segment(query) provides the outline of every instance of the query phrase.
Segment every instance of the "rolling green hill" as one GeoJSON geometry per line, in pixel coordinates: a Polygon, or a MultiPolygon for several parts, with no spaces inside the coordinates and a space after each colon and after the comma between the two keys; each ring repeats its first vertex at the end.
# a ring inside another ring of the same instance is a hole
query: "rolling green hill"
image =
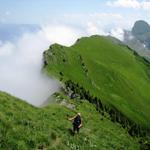
{"type": "MultiPolygon", "coordinates": [[[[109,108],[114,108],[121,113],[131,121],[135,122],[137,124],[141,127],[150,130],[150,116],[149,118],[150,110],[150,64],[126,46],[122,45],[116,44],[110,39],[106,37],[98,36],[92,36],[90,37],[86,37],[79,39],[72,47],[67,47],[57,44],[50,46],[49,50],[44,52],[44,70],[50,75],[55,76],[61,80],[66,83],[71,80],[71,84],[66,84],[66,86],[73,86],[72,84],[87,92],[91,97],[95,97],[100,100],[106,107],[109,112],[109,108]]],[[[75,87],[72,88],[75,89],[75,87]]]]}
{"type": "Polygon", "coordinates": [[[54,95],[56,101],[47,106],[43,108],[36,108],[17,98],[2,92],[0,92],[0,149],[3,150],[66,150],[100,150],[136,150],[141,149],[136,139],[134,139],[118,124],[113,123],[107,118],[102,116],[96,111],[94,106],[86,101],[80,101],[76,99],[76,101],[69,100],[63,93],[58,93],[54,95]],[[70,128],[72,127],[71,122],[67,120],[67,118],[76,114],[77,112],[81,112],[83,121],[83,127],[78,135],[73,136],[70,132],[70,128]]]}

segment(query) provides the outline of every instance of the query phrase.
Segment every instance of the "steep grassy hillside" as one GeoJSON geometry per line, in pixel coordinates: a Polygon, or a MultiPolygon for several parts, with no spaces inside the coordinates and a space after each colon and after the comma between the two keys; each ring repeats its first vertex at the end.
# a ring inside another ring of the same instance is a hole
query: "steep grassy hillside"
{"type": "Polygon", "coordinates": [[[92,97],[96,97],[102,100],[102,104],[103,103],[110,107],[115,107],[118,111],[122,113],[128,118],[143,127],[149,129],[150,125],[150,116],[149,118],[150,110],[150,65],[132,51],[125,46],[112,42],[112,40],[108,38],[99,36],[92,36],[79,39],[73,46],[69,47],[62,46],[57,44],[52,45],[48,50],[44,52],[44,68],[48,74],[53,75],[60,79],[64,83],[69,80],[74,83],[86,90],[92,97]]]}
{"type": "Polygon", "coordinates": [[[101,150],[139,150],[139,145],[136,140],[129,136],[127,132],[118,124],[113,123],[104,117],[98,114],[98,113],[92,105],[85,101],[70,101],[67,97],[62,94],[55,94],[56,102],[51,104],[44,108],[36,108],[24,102],[17,98],[11,96],[5,93],[0,92],[0,150],[36,150],[40,149],[49,150],[101,150]],[[81,112],[83,120],[83,127],[78,135],[73,136],[69,131],[72,125],[67,119],[69,117],[76,114],[77,112],[81,112]]]}

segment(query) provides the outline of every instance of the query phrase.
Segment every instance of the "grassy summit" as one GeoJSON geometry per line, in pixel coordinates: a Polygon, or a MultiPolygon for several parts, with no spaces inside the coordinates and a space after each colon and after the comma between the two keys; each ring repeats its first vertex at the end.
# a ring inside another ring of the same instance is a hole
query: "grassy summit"
{"type": "Polygon", "coordinates": [[[139,145],[136,140],[131,137],[119,124],[112,123],[112,122],[99,114],[92,105],[85,101],[70,101],[67,97],[62,94],[55,94],[56,102],[52,103],[46,107],[42,108],[37,108],[30,105],[24,102],[19,99],[5,93],[0,92],[0,150],[36,150],[40,149],[49,150],[100,150],[98,149],[105,150],[127,150],[139,150],[139,145]],[[67,119],[68,117],[76,114],[77,112],[81,112],[83,120],[83,127],[79,135],[72,136],[68,130],[72,127],[71,123],[67,119]]]}
{"type": "Polygon", "coordinates": [[[49,50],[44,53],[45,66],[45,70],[50,74],[55,76],[59,78],[64,82],[70,80],[75,83],[81,86],[90,93],[93,97],[98,97],[104,103],[110,107],[114,107],[128,118],[133,121],[145,128],[149,129],[150,125],[150,116],[149,118],[150,110],[150,65],[132,51],[127,47],[120,44],[116,44],[106,37],[97,36],[88,37],[82,38],[76,42],[73,46],[69,47],[62,46],[57,44],[52,45],[49,50]]]}

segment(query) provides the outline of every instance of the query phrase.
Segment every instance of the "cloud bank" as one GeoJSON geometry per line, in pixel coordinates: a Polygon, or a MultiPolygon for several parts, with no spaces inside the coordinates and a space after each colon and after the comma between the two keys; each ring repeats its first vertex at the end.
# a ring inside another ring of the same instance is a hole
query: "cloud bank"
{"type": "Polygon", "coordinates": [[[115,0],[113,1],[107,1],[107,3],[106,3],[108,6],[115,7],[131,8],[138,9],[143,9],[149,11],[150,11],[150,2],[149,1],[145,1],[131,0],[115,0]]]}
{"type": "Polygon", "coordinates": [[[43,103],[51,94],[59,89],[59,84],[56,80],[48,78],[41,73],[42,61],[42,54],[44,50],[48,49],[49,45],[54,43],[58,43],[69,46],[73,44],[80,35],[79,31],[66,26],[50,25],[44,26],[38,32],[30,33],[25,33],[14,42],[1,42],[0,47],[0,90],[8,92],[27,101],[32,104],[37,106],[43,103]]]}

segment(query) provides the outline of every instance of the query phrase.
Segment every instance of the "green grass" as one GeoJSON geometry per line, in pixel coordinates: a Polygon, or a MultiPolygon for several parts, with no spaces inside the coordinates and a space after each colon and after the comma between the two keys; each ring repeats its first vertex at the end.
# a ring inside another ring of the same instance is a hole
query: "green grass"
{"type": "Polygon", "coordinates": [[[113,123],[99,114],[95,109],[93,105],[85,101],[76,100],[72,101],[61,93],[55,95],[56,99],[56,102],[50,104],[46,107],[42,108],[38,108],[34,107],[19,99],[2,92],[0,92],[0,150],[35,150],[39,149],[52,150],[100,150],[139,150],[139,145],[137,140],[128,135],[127,131],[125,130],[118,124],[113,123]],[[67,120],[67,118],[76,114],[77,112],[81,112],[83,121],[83,127],[81,130],[79,135],[72,136],[69,131],[72,126],[71,122],[67,120]],[[76,109],[71,109],[67,107],[69,105],[74,106],[76,109]]]}
{"type": "Polygon", "coordinates": [[[90,92],[92,96],[98,97],[105,103],[116,108],[121,112],[128,118],[133,121],[145,128],[150,129],[150,116],[149,118],[150,110],[150,64],[147,64],[140,56],[134,55],[133,51],[129,50],[126,46],[115,43],[110,39],[106,37],[97,36],[88,37],[82,38],[71,47],[67,47],[56,44],[52,45],[49,50],[44,53],[44,58],[46,64],[44,70],[50,75],[52,75],[60,79],[64,82],[68,80],[72,80],[73,82],[77,83],[85,89],[90,92]]]}
{"type": "MultiPolygon", "coordinates": [[[[109,114],[105,113],[103,116],[96,110],[94,106],[86,101],[78,99],[71,100],[61,92],[54,95],[54,101],[42,108],[38,108],[28,104],[25,102],[4,92],[0,92],[0,150],[36,150],[40,149],[51,150],[117,150],[137,150],[141,148],[138,142],[139,138],[134,138],[129,135],[127,129],[123,129],[119,123],[113,123],[110,118],[109,114]],[[72,127],[72,123],[67,119],[78,112],[82,114],[83,126],[79,135],[72,136],[70,130],[72,127]]],[[[149,108],[150,104],[150,65],[145,62],[142,58],[136,55],[130,50],[126,46],[112,42],[109,38],[97,36],[92,36],[92,37],[80,39],[77,43],[70,47],[67,47],[56,44],[52,45],[49,50],[44,53],[44,58],[45,64],[44,68],[47,73],[56,77],[64,82],[70,80],[77,83],[90,93],[94,97],[100,98],[103,102],[111,107],[113,106],[131,120],[139,124],[148,130],[150,126],[150,116],[149,118],[150,110],[149,108]]],[[[149,137],[145,137],[143,141],[148,143],[149,137]]]]}

